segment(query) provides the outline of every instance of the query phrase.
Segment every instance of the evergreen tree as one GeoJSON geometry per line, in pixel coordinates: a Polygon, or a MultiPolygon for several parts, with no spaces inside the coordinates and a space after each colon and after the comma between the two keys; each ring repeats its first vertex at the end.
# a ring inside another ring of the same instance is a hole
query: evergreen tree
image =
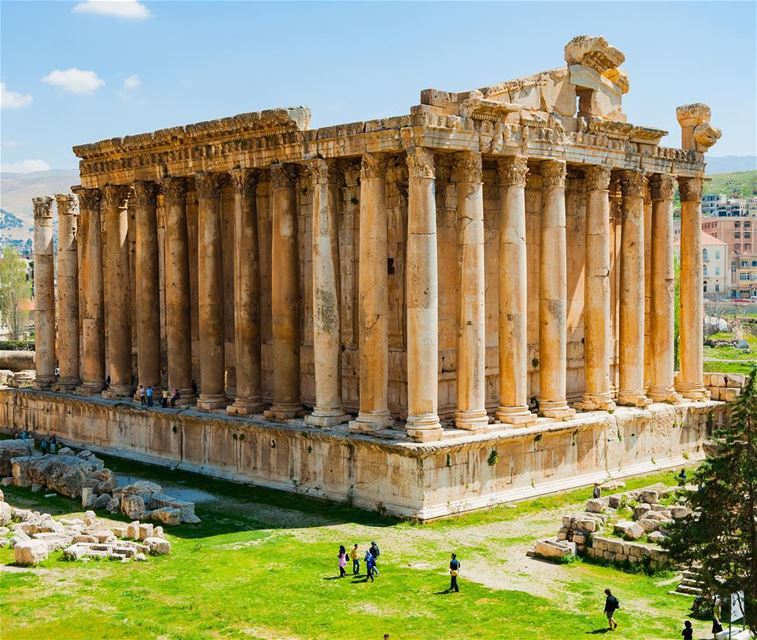
{"type": "Polygon", "coordinates": [[[756,369],[754,369],[738,401],[732,406],[730,418],[714,436],[714,450],[697,470],[693,478],[697,490],[684,491],[693,514],[671,525],[670,536],[663,544],[669,551],[671,560],[682,565],[700,567],[701,576],[713,594],[724,596],[740,591],[745,593],[746,624],[752,632],[757,632],[757,394],[755,390],[756,369]]]}

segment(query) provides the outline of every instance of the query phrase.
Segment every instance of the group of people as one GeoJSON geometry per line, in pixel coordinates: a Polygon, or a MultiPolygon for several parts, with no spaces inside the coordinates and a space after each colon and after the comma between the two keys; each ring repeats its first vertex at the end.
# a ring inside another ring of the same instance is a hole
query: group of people
{"type": "MultiPolygon", "coordinates": [[[[155,391],[152,386],[147,386],[139,385],[135,393],[135,399],[139,401],[142,406],[153,407],[155,399],[155,391]]],[[[175,387],[171,393],[167,388],[162,390],[161,394],[160,403],[162,408],[175,407],[177,401],[180,397],[180,392],[175,387]]]]}
{"type": "MultiPolygon", "coordinates": [[[[361,554],[359,546],[356,542],[348,553],[344,545],[340,545],[338,555],[339,577],[347,577],[346,567],[348,563],[348,559],[352,561],[352,574],[356,576],[360,574],[360,562],[361,554]]],[[[372,541],[370,546],[366,551],[363,557],[366,569],[366,583],[369,579],[372,583],[376,576],[380,574],[377,565],[377,561],[381,553],[379,547],[375,541],[372,541]]]]}

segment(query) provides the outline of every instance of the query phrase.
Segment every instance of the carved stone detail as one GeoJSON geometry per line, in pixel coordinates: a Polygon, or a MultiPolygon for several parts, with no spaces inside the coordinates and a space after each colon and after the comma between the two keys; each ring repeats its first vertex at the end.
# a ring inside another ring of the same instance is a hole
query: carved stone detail
{"type": "Polygon", "coordinates": [[[129,187],[125,185],[106,185],[103,190],[105,209],[109,211],[117,208],[121,208],[125,207],[127,198],[129,193],[129,187]]]}
{"type": "Polygon", "coordinates": [[[55,198],[59,215],[78,215],[78,211],[76,209],[74,196],[69,194],[55,194],[55,198]]]}
{"type": "Polygon", "coordinates": [[[633,170],[625,170],[621,172],[621,183],[622,195],[625,197],[644,197],[644,175],[641,171],[633,170]]]}
{"type": "Polygon", "coordinates": [[[542,184],[543,188],[548,188],[555,187],[564,188],[566,180],[566,163],[561,161],[548,160],[541,163],[540,167],[542,179],[542,184]]]}
{"type": "Polygon", "coordinates": [[[41,197],[37,197],[33,198],[34,219],[45,219],[47,218],[52,219],[52,206],[53,198],[48,196],[41,197]]]}
{"type": "Polygon", "coordinates": [[[680,196],[682,202],[697,202],[701,200],[703,186],[703,182],[701,178],[689,178],[679,177],[678,180],[680,196]]]}
{"type": "Polygon", "coordinates": [[[361,178],[383,178],[386,170],[386,156],[383,154],[367,153],[362,155],[360,168],[361,174],[361,178]]]}
{"type": "Polygon", "coordinates": [[[238,168],[228,171],[234,190],[245,195],[253,195],[259,179],[258,172],[253,169],[247,168],[238,168]]]}
{"type": "Polygon", "coordinates": [[[456,182],[473,182],[477,183],[482,182],[482,158],[480,153],[472,152],[463,152],[456,155],[456,160],[453,171],[454,178],[456,182]]]}
{"type": "Polygon", "coordinates": [[[154,182],[148,181],[135,181],[132,186],[132,194],[134,203],[139,206],[154,206],[157,193],[157,186],[154,182]]]}
{"type": "Polygon", "coordinates": [[[215,199],[220,197],[221,190],[223,183],[223,175],[218,173],[199,172],[195,176],[195,180],[198,198],[211,199],[215,199]]]}
{"type": "Polygon", "coordinates": [[[99,189],[90,189],[78,186],[72,188],[73,193],[78,197],[80,210],[87,211],[99,210],[102,194],[99,189]]]}
{"type": "Polygon", "coordinates": [[[650,183],[652,200],[672,200],[674,194],[675,178],[669,174],[653,174],[650,178],[650,183]]]}
{"type": "Polygon", "coordinates": [[[186,191],[187,187],[185,178],[168,176],[162,179],[160,183],[163,194],[167,203],[184,203],[186,196],[186,191]]]}
{"type": "Polygon", "coordinates": [[[519,186],[526,187],[528,169],[526,156],[515,156],[501,159],[498,162],[498,172],[501,183],[505,186],[519,186]]]}
{"type": "Polygon", "coordinates": [[[275,163],[270,166],[271,183],[273,188],[293,188],[296,176],[296,169],[290,165],[279,163],[275,163]]]}
{"type": "Polygon", "coordinates": [[[408,149],[406,161],[408,167],[409,177],[420,178],[435,178],[434,154],[432,150],[427,148],[413,146],[408,149]]]}
{"type": "Polygon", "coordinates": [[[329,176],[329,167],[327,161],[321,158],[317,158],[306,162],[304,166],[305,166],[307,173],[311,178],[314,185],[319,184],[327,183],[329,176]]]}
{"type": "Polygon", "coordinates": [[[585,187],[587,191],[593,191],[597,190],[606,191],[609,189],[611,176],[611,168],[604,166],[590,166],[584,171],[585,187]]]}

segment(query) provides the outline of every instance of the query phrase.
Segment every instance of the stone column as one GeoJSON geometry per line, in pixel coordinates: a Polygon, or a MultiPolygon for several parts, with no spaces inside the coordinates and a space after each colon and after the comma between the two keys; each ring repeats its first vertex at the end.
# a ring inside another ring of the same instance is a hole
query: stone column
{"type": "Polygon", "coordinates": [[[623,217],[622,221],[620,267],[620,308],[619,337],[620,347],[618,404],[622,405],[642,407],[648,405],[651,400],[645,395],[644,380],[644,250],[643,207],[644,175],[638,170],[627,170],[622,172],[621,179],[623,217]]]}
{"type": "Polygon", "coordinates": [[[129,192],[129,187],[122,185],[107,185],[104,189],[104,220],[107,245],[105,261],[106,267],[104,272],[107,310],[106,319],[108,334],[108,371],[110,379],[109,395],[130,397],[133,391],[132,374],[131,307],[129,280],[128,213],[126,200],[129,192]]]}
{"type": "Polygon", "coordinates": [[[272,248],[272,316],[274,379],[273,405],[265,414],[268,418],[281,419],[292,418],[303,411],[300,395],[300,337],[299,312],[300,306],[297,201],[295,189],[295,171],[293,167],[278,163],[271,166],[272,248]]]}
{"type": "Polygon", "coordinates": [[[191,404],[195,399],[192,388],[192,356],[190,274],[190,264],[186,204],[186,183],[184,178],[166,177],[161,182],[165,200],[165,299],[168,386],[170,390],[178,389],[180,393],[178,404],[191,404]]]}
{"type": "Polygon", "coordinates": [[[56,355],[55,351],[56,335],[53,241],[52,198],[48,197],[33,198],[34,218],[34,291],[35,313],[35,385],[39,388],[48,388],[55,382],[56,355]]]}
{"type": "Polygon", "coordinates": [[[651,227],[654,231],[651,238],[651,260],[650,349],[647,355],[650,361],[650,382],[649,395],[653,401],[676,403],[681,400],[674,388],[674,292],[675,286],[673,252],[673,209],[674,179],[672,175],[654,174],[651,179],[652,213],[651,227]]]}
{"type": "Polygon", "coordinates": [[[703,383],[703,321],[704,307],[703,284],[703,261],[701,241],[701,208],[702,178],[678,178],[681,201],[681,244],[680,289],[680,342],[679,349],[680,371],[676,385],[677,390],[685,397],[692,400],[706,400],[710,396],[703,383]]]}
{"type": "Polygon", "coordinates": [[[58,212],[58,265],[57,286],[58,332],[57,353],[60,372],[59,382],[60,390],[72,391],[80,384],[79,369],[79,296],[77,239],[78,227],[78,213],[76,209],[73,196],[65,194],[55,194],[58,212]]]}
{"type": "Polygon", "coordinates": [[[527,170],[527,158],[522,156],[501,159],[498,166],[499,180],[499,245],[498,250],[499,298],[499,405],[496,411],[496,417],[500,422],[522,426],[526,426],[536,421],[536,416],[528,410],[528,401],[527,274],[525,189],[527,170]]]}
{"type": "Polygon", "coordinates": [[[575,410],[569,407],[566,400],[567,350],[567,267],[565,190],[566,162],[549,160],[541,163],[542,193],[540,264],[539,346],[540,412],[546,417],[565,420],[574,418],[575,410]]]}
{"type": "Polygon", "coordinates": [[[330,199],[329,167],[324,159],[316,159],[307,163],[307,172],[312,177],[313,193],[312,219],[313,325],[313,346],[315,389],[315,406],[313,412],[305,418],[306,422],[315,426],[328,427],[347,422],[351,416],[345,414],[342,402],[341,367],[340,309],[338,292],[339,264],[338,230],[335,210],[330,199]]]}
{"type": "Polygon", "coordinates": [[[159,397],[161,381],[160,318],[160,305],[156,303],[159,290],[159,273],[156,204],[157,184],[146,181],[138,181],[133,184],[133,196],[129,204],[135,208],[135,259],[137,346],[137,360],[138,382],[145,387],[152,386],[155,392],[155,398],[159,397]]]}
{"type": "Polygon", "coordinates": [[[359,292],[358,312],[359,316],[359,411],[358,418],[350,423],[350,430],[369,432],[389,427],[394,423],[388,408],[388,276],[387,214],[385,200],[385,158],[380,154],[366,154],[362,156],[360,186],[359,262],[358,284],[359,292]]]}
{"type": "Polygon", "coordinates": [[[205,410],[225,408],[228,402],[225,392],[224,308],[223,257],[220,199],[223,175],[202,172],[195,175],[198,203],[198,300],[199,314],[200,392],[196,407],[205,410]]]}
{"type": "Polygon", "coordinates": [[[442,431],[438,416],[438,279],[434,154],[429,148],[411,147],[407,153],[409,187],[406,280],[407,320],[407,380],[408,414],[406,427],[409,437],[422,441],[441,439],[442,431]]]}
{"type": "Polygon", "coordinates": [[[457,194],[458,239],[461,253],[459,282],[457,364],[457,407],[455,419],[456,428],[472,430],[480,429],[488,425],[488,416],[486,411],[485,348],[485,307],[484,302],[485,286],[482,158],[479,153],[465,152],[457,155],[454,171],[457,194]]]}
{"type": "Polygon", "coordinates": [[[236,373],[236,394],[234,403],[226,409],[229,413],[243,415],[262,413],[264,406],[262,402],[261,385],[260,296],[261,292],[258,235],[258,218],[256,193],[258,176],[252,169],[240,168],[230,172],[234,187],[234,310],[236,373]]]}
{"type": "Polygon", "coordinates": [[[78,388],[79,393],[90,395],[100,393],[104,387],[105,377],[104,302],[103,297],[103,255],[100,208],[101,190],[76,187],[72,190],[78,197],[80,210],[78,232],[79,253],[82,267],[80,275],[81,287],[81,341],[83,345],[81,371],[82,385],[78,388]]]}
{"type": "Polygon", "coordinates": [[[610,362],[612,341],[610,281],[610,213],[609,186],[611,174],[610,168],[602,166],[593,166],[585,169],[585,181],[587,196],[585,234],[584,345],[585,391],[579,408],[586,411],[599,410],[615,410],[615,404],[612,399],[610,380],[610,362]]]}

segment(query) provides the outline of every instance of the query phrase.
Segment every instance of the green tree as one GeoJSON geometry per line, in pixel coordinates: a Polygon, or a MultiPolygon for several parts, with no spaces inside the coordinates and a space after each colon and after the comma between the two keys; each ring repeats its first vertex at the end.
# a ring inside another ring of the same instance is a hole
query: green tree
{"type": "Polygon", "coordinates": [[[714,434],[714,449],[694,475],[696,490],[684,492],[692,511],[691,515],[672,524],[669,537],[663,544],[669,551],[672,560],[684,566],[697,566],[703,579],[712,593],[724,596],[740,591],[744,591],[746,607],[746,624],[752,632],[757,632],[757,394],[754,389],[757,369],[753,369],[751,377],[737,402],[732,406],[730,418],[725,426],[714,434]]]}
{"type": "Polygon", "coordinates": [[[26,263],[14,248],[5,248],[0,259],[0,315],[10,331],[11,339],[16,340],[20,339],[26,320],[27,312],[22,310],[23,303],[31,298],[31,287],[27,277],[27,268],[26,263]]]}

